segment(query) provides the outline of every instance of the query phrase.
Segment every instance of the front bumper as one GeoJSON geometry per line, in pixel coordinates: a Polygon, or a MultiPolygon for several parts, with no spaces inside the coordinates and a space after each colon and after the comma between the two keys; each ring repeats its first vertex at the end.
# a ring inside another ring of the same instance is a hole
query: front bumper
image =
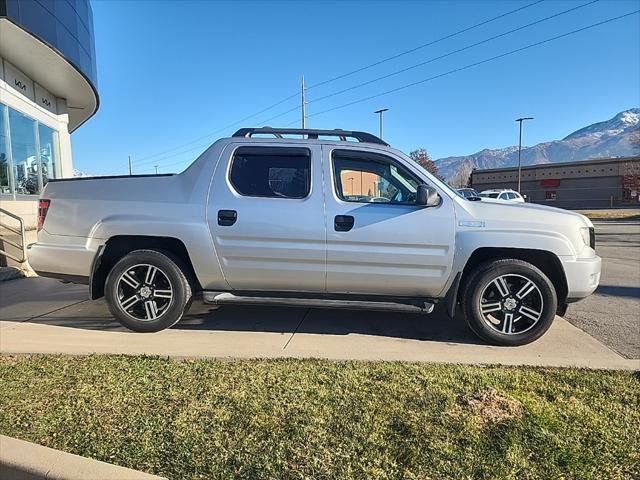
{"type": "Polygon", "coordinates": [[[597,256],[586,258],[560,257],[565,273],[568,289],[567,302],[577,301],[591,295],[599,285],[601,273],[601,258],[597,256]]]}

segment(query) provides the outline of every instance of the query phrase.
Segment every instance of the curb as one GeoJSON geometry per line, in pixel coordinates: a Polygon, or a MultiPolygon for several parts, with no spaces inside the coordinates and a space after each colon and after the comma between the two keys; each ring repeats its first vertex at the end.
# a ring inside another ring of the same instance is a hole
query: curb
{"type": "Polygon", "coordinates": [[[32,443],[2,435],[0,435],[0,480],[84,480],[99,479],[122,480],[166,480],[165,478],[64,452],[32,443]]]}

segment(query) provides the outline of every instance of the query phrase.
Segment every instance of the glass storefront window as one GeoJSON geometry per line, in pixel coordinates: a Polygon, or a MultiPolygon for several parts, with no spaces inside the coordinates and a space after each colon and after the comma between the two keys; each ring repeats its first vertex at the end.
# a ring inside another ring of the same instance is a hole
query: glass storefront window
{"type": "Polygon", "coordinates": [[[11,193],[10,180],[10,169],[9,156],[6,133],[5,109],[7,108],[4,105],[0,104],[0,194],[4,194],[11,193]]]}
{"type": "Polygon", "coordinates": [[[10,108],[9,111],[9,119],[11,150],[14,169],[14,178],[15,192],[18,194],[37,194],[39,191],[38,168],[36,140],[36,122],[28,117],[10,108]]]}
{"type": "Polygon", "coordinates": [[[40,162],[42,174],[42,185],[44,186],[49,179],[59,178],[62,174],[59,172],[60,164],[57,157],[57,132],[50,128],[40,123],[38,126],[40,150],[40,162]]]}
{"type": "Polygon", "coordinates": [[[49,179],[61,177],[61,167],[58,150],[58,133],[49,127],[7,106],[0,104],[0,194],[36,195],[40,193],[41,189],[49,179]]]}

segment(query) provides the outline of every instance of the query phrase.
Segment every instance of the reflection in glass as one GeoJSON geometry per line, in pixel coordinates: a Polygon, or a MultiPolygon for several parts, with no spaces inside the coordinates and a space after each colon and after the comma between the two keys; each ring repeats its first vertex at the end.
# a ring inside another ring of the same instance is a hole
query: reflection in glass
{"type": "Polygon", "coordinates": [[[10,108],[9,115],[11,138],[10,137],[14,169],[14,175],[15,189],[17,194],[36,194],[38,191],[38,164],[36,154],[35,121],[24,115],[10,108]]]}
{"type": "Polygon", "coordinates": [[[38,125],[40,148],[40,163],[42,171],[42,185],[44,186],[50,178],[59,178],[61,175],[58,170],[60,165],[57,159],[57,133],[52,129],[42,124],[38,125]]]}
{"type": "Polygon", "coordinates": [[[0,104],[0,194],[6,194],[33,195],[38,194],[49,179],[62,177],[58,143],[58,132],[5,105],[0,104]],[[6,122],[6,113],[8,113],[8,126],[6,122]],[[11,174],[12,170],[13,174],[13,192],[11,174]]]}
{"type": "Polygon", "coordinates": [[[28,117],[10,108],[9,109],[9,118],[11,137],[11,148],[13,160],[14,170],[15,194],[37,194],[39,190],[38,171],[38,165],[36,153],[36,139],[35,134],[36,122],[28,117]]]}
{"type": "Polygon", "coordinates": [[[0,104],[0,194],[5,193],[3,194],[11,193],[10,188],[10,169],[9,158],[7,144],[7,140],[5,134],[6,129],[5,122],[4,111],[6,107],[2,104],[0,104]]]}
{"type": "Polygon", "coordinates": [[[0,0],[0,10],[6,10],[1,14],[52,46],[76,67],[80,69],[90,80],[92,84],[96,86],[96,77],[95,56],[92,12],[89,0],[35,0],[10,1],[0,0]]]}
{"type": "Polygon", "coordinates": [[[334,156],[334,169],[336,176],[336,188],[338,195],[342,200],[355,202],[374,203],[415,204],[417,188],[420,183],[412,175],[393,164],[382,159],[346,157],[334,156]]]}

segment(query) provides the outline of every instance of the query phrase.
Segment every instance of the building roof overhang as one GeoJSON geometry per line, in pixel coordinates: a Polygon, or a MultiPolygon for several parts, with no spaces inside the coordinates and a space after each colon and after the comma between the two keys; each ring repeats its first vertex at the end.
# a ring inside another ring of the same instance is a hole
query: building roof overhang
{"type": "Polygon", "coordinates": [[[55,48],[12,22],[9,18],[0,17],[0,56],[6,60],[58,98],[66,99],[69,119],[69,132],[73,131],[96,113],[99,105],[99,96],[94,86],[84,74],[55,48]]]}

